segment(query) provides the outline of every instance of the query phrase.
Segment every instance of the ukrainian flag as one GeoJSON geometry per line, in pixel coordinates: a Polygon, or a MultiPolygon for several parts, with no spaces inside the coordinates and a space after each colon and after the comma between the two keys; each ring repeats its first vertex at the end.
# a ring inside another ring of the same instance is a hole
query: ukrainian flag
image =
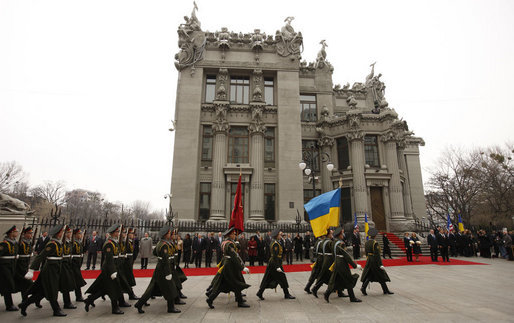
{"type": "Polygon", "coordinates": [[[460,232],[464,231],[464,228],[461,216],[459,213],[458,218],[458,228],[460,232]]]}
{"type": "Polygon", "coordinates": [[[309,217],[309,220],[315,237],[325,235],[329,227],[334,227],[339,225],[339,215],[341,196],[341,190],[339,187],[338,189],[325,193],[310,200],[304,207],[309,217]]]}
{"type": "Polygon", "coordinates": [[[369,230],[369,226],[367,217],[367,213],[365,213],[365,230],[366,240],[369,240],[368,232],[369,230]]]}

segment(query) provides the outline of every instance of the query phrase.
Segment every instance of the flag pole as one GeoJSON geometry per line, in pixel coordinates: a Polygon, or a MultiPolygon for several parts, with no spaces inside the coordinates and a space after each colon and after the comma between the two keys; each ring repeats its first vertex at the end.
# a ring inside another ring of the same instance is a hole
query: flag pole
{"type": "MultiPolygon", "coordinates": [[[[342,210],[341,212],[342,200],[342,194],[340,194],[339,211],[339,226],[341,226],[341,218],[342,210]]],[[[343,184],[343,180],[342,175],[339,180],[339,189],[341,189],[343,184]]]]}

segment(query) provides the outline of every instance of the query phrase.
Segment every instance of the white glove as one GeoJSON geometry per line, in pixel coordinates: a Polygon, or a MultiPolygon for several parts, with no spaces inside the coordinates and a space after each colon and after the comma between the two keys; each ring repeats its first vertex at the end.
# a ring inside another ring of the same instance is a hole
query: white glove
{"type": "Polygon", "coordinates": [[[33,274],[34,270],[30,269],[29,270],[25,275],[24,278],[28,280],[32,280],[33,276],[33,274]]]}
{"type": "Polygon", "coordinates": [[[419,245],[422,243],[419,241],[415,242],[419,245]]]}
{"type": "Polygon", "coordinates": [[[277,268],[276,271],[282,273],[283,273],[283,270],[281,268],[277,268]]]}
{"type": "Polygon", "coordinates": [[[361,270],[362,270],[362,266],[359,264],[358,263],[356,269],[361,270]]]}
{"type": "Polygon", "coordinates": [[[115,273],[111,274],[111,276],[110,276],[112,280],[116,279],[117,277],[117,272],[113,272],[115,273]]]}
{"type": "Polygon", "coordinates": [[[384,271],[385,271],[385,267],[384,266],[380,266],[380,269],[384,271]]]}
{"type": "Polygon", "coordinates": [[[248,267],[246,267],[242,270],[247,274],[250,274],[250,271],[248,267]]]}
{"type": "Polygon", "coordinates": [[[168,274],[170,275],[165,276],[166,281],[167,280],[171,280],[172,278],[172,274],[168,274]]]}

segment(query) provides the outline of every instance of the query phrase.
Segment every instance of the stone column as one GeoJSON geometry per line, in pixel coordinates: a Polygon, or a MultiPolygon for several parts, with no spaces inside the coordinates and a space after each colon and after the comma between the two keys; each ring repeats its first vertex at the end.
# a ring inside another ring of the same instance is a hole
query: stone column
{"type": "Polygon", "coordinates": [[[405,140],[400,140],[398,143],[398,156],[397,156],[399,163],[399,168],[403,173],[405,179],[403,189],[404,211],[405,217],[408,219],[413,219],[413,211],[410,190],[409,176],[407,168],[404,154],[405,146],[406,145],[405,140]]]}
{"type": "MultiPolygon", "coordinates": [[[[331,181],[331,173],[322,162],[321,169],[321,177],[322,187],[323,193],[333,190],[333,185],[331,181]]],[[[322,155],[321,158],[322,160],[326,154],[332,157],[331,154],[332,150],[331,148],[334,144],[334,139],[326,136],[318,139],[318,144],[321,148],[322,155]]]]}
{"type": "Polygon", "coordinates": [[[397,142],[396,136],[394,132],[389,132],[380,139],[385,143],[387,166],[388,170],[391,174],[391,179],[389,185],[389,193],[391,205],[391,219],[393,223],[391,223],[392,230],[396,228],[394,222],[405,221],[404,209],[404,205],[401,182],[400,180],[398,160],[397,150],[396,146],[397,142]]]}
{"type": "Polygon", "coordinates": [[[225,220],[225,181],[224,167],[226,163],[227,154],[226,150],[227,144],[227,133],[229,128],[229,124],[226,120],[226,113],[228,109],[228,103],[215,102],[216,120],[213,124],[214,139],[213,170],[213,178],[211,196],[211,213],[210,220],[225,220]]]}
{"type": "Polygon", "coordinates": [[[355,210],[359,222],[364,222],[364,215],[368,211],[366,182],[365,178],[364,169],[365,161],[363,140],[364,138],[364,133],[359,130],[348,132],[347,137],[350,143],[351,155],[351,164],[353,185],[353,189],[355,204],[355,210]]]}
{"type": "Polygon", "coordinates": [[[264,220],[264,132],[266,131],[266,127],[262,123],[254,122],[249,125],[249,130],[251,138],[251,158],[250,162],[253,169],[250,188],[250,213],[249,220],[256,220],[254,221],[264,220]]]}

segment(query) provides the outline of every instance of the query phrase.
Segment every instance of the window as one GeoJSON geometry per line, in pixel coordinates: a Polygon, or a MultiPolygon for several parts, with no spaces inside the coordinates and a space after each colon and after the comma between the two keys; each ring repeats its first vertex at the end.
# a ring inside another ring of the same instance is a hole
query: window
{"type": "MultiPolygon", "coordinates": [[[[231,213],[234,207],[234,202],[235,196],[237,189],[237,183],[231,183],[231,195],[229,211],[231,215],[231,213]]],[[[241,203],[244,210],[244,201],[245,183],[241,183],[241,203]]]]}
{"type": "Polygon", "coordinates": [[[265,210],[264,212],[265,220],[272,221],[276,220],[275,219],[275,184],[264,184],[264,204],[265,210]]]}
{"type": "Polygon", "coordinates": [[[318,149],[316,140],[302,140],[302,153],[306,151],[310,158],[310,156],[314,157],[313,160],[314,165],[310,165],[311,160],[304,160],[304,161],[311,170],[318,172],[319,172],[320,168],[320,161],[318,149]]]}
{"type": "Polygon", "coordinates": [[[268,162],[274,162],[275,160],[275,128],[270,127],[266,129],[265,138],[265,148],[264,155],[265,153],[264,159],[265,163],[268,162]]]}
{"type": "MultiPolygon", "coordinates": [[[[313,190],[311,189],[304,189],[304,204],[308,202],[314,197],[316,197],[313,194],[313,190]]],[[[316,189],[316,196],[319,196],[321,194],[321,190],[316,189]]]]}
{"type": "Polygon", "coordinates": [[[349,223],[353,223],[352,209],[351,204],[351,192],[349,187],[343,187],[341,190],[341,207],[340,211],[341,211],[340,217],[341,217],[340,223],[344,224],[349,223]]]}
{"type": "Polygon", "coordinates": [[[248,151],[249,147],[248,133],[248,129],[245,127],[233,127],[230,129],[229,142],[229,154],[228,159],[229,163],[248,163],[249,157],[248,151]]]}
{"type": "Polygon", "coordinates": [[[205,125],[207,126],[203,126],[203,131],[202,152],[202,161],[212,161],[212,139],[213,137],[212,132],[212,128],[213,127],[205,125]]]}
{"type": "Polygon", "coordinates": [[[265,77],[264,80],[264,94],[266,105],[274,105],[274,79],[272,78],[265,77]]]}
{"type": "Polygon", "coordinates": [[[317,120],[316,95],[300,95],[301,117],[301,121],[308,122],[316,122],[317,120]]]}
{"type": "Polygon", "coordinates": [[[337,145],[338,165],[338,169],[342,171],[347,169],[347,168],[350,164],[349,155],[349,151],[348,142],[346,137],[341,137],[336,139],[337,145]]]}
{"type": "Polygon", "coordinates": [[[249,104],[249,83],[250,85],[249,77],[237,77],[233,76],[230,80],[230,102],[238,104],[249,104]]]}
{"type": "Polygon", "coordinates": [[[199,210],[199,219],[202,220],[208,220],[210,216],[210,212],[211,192],[211,183],[200,183],[200,189],[199,210]]]}
{"type": "Polygon", "coordinates": [[[371,135],[373,136],[365,136],[364,139],[365,161],[365,163],[369,165],[371,167],[379,167],[378,143],[378,141],[377,136],[371,135]]]}
{"type": "Polygon", "coordinates": [[[205,92],[205,102],[207,103],[211,103],[214,101],[215,97],[216,77],[217,76],[211,75],[207,75],[206,79],[205,92]]]}

